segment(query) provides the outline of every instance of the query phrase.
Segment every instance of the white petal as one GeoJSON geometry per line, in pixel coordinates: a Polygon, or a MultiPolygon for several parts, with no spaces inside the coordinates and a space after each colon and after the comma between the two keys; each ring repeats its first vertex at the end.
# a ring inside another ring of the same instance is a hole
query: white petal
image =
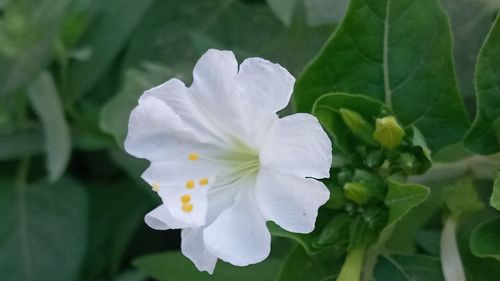
{"type": "Polygon", "coordinates": [[[331,143],[328,137],[315,117],[308,114],[299,113],[285,117],[274,122],[268,133],[260,151],[260,156],[261,166],[285,173],[304,177],[325,178],[329,177],[329,170],[331,165],[332,159],[331,143]]]}
{"type": "Polygon", "coordinates": [[[193,94],[193,101],[206,118],[221,134],[226,135],[228,139],[245,139],[248,135],[245,126],[242,126],[243,122],[243,117],[241,109],[241,104],[240,95],[236,81],[238,66],[236,59],[233,53],[229,51],[221,51],[211,49],[206,52],[198,61],[193,71],[193,83],[190,88],[193,94]]]}
{"type": "Polygon", "coordinates": [[[181,235],[182,240],[181,245],[181,250],[183,254],[187,257],[194,263],[198,270],[202,271],[206,271],[210,274],[212,274],[214,270],[217,261],[217,257],[211,254],[206,248],[203,239],[203,228],[186,228],[182,230],[181,235]]]}
{"type": "Polygon", "coordinates": [[[201,226],[205,224],[207,211],[207,194],[208,190],[212,185],[217,172],[220,167],[208,161],[198,160],[194,161],[187,160],[172,162],[153,162],[149,168],[143,173],[142,177],[151,185],[158,185],[159,189],[158,193],[174,218],[183,222],[191,226],[201,226]],[[190,202],[183,202],[182,197],[188,197],[190,202]]]}
{"type": "Polygon", "coordinates": [[[266,226],[265,220],[259,211],[253,197],[249,191],[243,190],[239,195],[234,206],[220,214],[220,216],[209,226],[204,231],[204,242],[209,251],[219,258],[234,265],[241,266],[257,263],[265,259],[269,255],[271,238],[270,234],[266,226]]]}
{"type": "Polygon", "coordinates": [[[162,204],[156,208],[145,215],[145,221],[148,226],[154,229],[159,230],[177,229],[182,228],[189,226],[189,225],[172,217],[166,205],[162,204]]]}
{"type": "Polygon", "coordinates": [[[185,126],[192,129],[200,140],[204,142],[220,142],[221,140],[220,132],[210,124],[198,107],[194,104],[192,91],[185,87],[184,83],[177,79],[171,79],[163,84],[149,90],[144,93],[140,98],[140,102],[150,97],[155,97],[166,103],[180,118],[184,122],[185,126]]]}
{"type": "Polygon", "coordinates": [[[185,157],[194,148],[192,148],[198,141],[195,135],[186,127],[182,121],[173,111],[173,110],[162,101],[154,97],[141,100],[141,102],[132,112],[129,120],[128,133],[125,143],[125,150],[130,154],[140,158],[145,158],[151,161],[165,159],[175,159],[181,156],[185,157]]]}
{"type": "Polygon", "coordinates": [[[261,170],[257,179],[256,192],[256,198],[261,211],[266,219],[273,221],[283,228],[291,232],[302,233],[309,233],[314,229],[315,221],[317,216],[318,208],[329,200],[329,191],[323,183],[313,179],[306,179],[296,176],[283,174],[265,170],[261,170]]]}
{"type": "Polygon", "coordinates": [[[278,111],[286,107],[289,102],[293,89],[295,78],[284,68],[279,65],[260,58],[247,58],[241,65],[237,78],[242,94],[242,98],[244,102],[257,110],[261,114],[274,114],[278,111]]]}

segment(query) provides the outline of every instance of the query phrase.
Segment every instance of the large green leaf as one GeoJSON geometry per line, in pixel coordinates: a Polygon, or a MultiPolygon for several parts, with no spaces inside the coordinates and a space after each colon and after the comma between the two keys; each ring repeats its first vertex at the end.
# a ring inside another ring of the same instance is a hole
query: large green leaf
{"type": "Polygon", "coordinates": [[[480,257],[487,257],[494,258],[500,261],[500,216],[490,220],[483,223],[474,229],[471,236],[470,241],[470,247],[473,254],[480,257]]]}
{"type": "Polygon", "coordinates": [[[421,130],[431,150],[437,150],[448,144],[454,143],[461,139],[469,124],[457,87],[451,55],[452,48],[449,24],[437,0],[352,0],[344,20],[316,58],[307,68],[297,82],[295,89],[296,110],[309,112],[317,98],[328,92],[345,92],[362,94],[386,103],[404,125],[414,125],[421,130]]]}
{"type": "Polygon", "coordinates": [[[490,201],[491,206],[492,206],[498,210],[500,210],[500,173],[498,173],[493,187],[493,192],[491,196],[490,201]]]}
{"type": "Polygon", "coordinates": [[[500,116],[500,23],[499,16],[496,20],[481,50],[477,61],[475,79],[476,93],[477,91],[478,110],[477,115],[472,127],[465,137],[464,142],[466,147],[477,153],[486,154],[491,154],[500,151],[500,136],[496,135],[495,129],[495,122],[500,116]]]}
{"type": "Polygon", "coordinates": [[[71,281],[76,279],[86,247],[87,213],[87,199],[84,189],[72,180],[64,178],[54,184],[43,183],[25,186],[19,183],[17,187],[2,183],[0,187],[0,250],[0,265],[1,279],[7,281],[43,281],[66,280],[71,281]]]}
{"type": "Polygon", "coordinates": [[[445,280],[442,274],[439,260],[431,257],[418,255],[391,255],[382,257],[377,264],[374,273],[374,277],[373,281],[443,281],[445,280]]]}
{"type": "Polygon", "coordinates": [[[49,73],[45,72],[40,77],[29,89],[29,96],[32,107],[42,122],[44,130],[46,155],[46,164],[49,174],[50,181],[56,181],[63,173],[69,161],[71,150],[71,144],[69,127],[64,116],[64,112],[53,80],[49,73]]]}
{"type": "Polygon", "coordinates": [[[203,272],[198,271],[192,262],[188,258],[183,256],[180,252],[165,252],[165,253],[146,255],[137,259],[133,262],[140,270],[145,272],[154,278],[160,281],[194,281],[217,280],[262,281],[273,280],[279,267],[280,262],[272,259],[268,259],[261,263],[245,267],[237,267],[223,262],[219,260],[213,275],[203,272]]]}
{"type": "Polygon", "coordinates": [[[68,84],[73,95],[79,96],[91,88],[101,77],[108,69],[113,61],[125,45],[130,36],[133,34],[133,30],[153,1],[149,0],[136,1],[132,0],[125,1],[119,0],[112,0],[102,2],[102,10],[101,14],[97,15],[98,19],[94,25],[90,26],[87,32],[83,37],[81,43],[84,46],[90,46],[91,50],[91,55],[88,60],[77,62],[71,65],[69,69],[68,84]]]}
{"type": "Polygon", "coordinates": [[[380,241],[380,243],[384,243],[389,237],[396,223],[411,210],[422,203],[426,200],[430,192],[429,188],[416,184],[404,184],[389,180],[388,192],[385,199],[385,203],[389,210],[389,218],[386,226],[382,231],[380,241]]]}
{"type": "Polygon", "coordinates": [[[316,255],[310,255],[305,251],[303,247],[296,247],[287,258],[281,269],[276,281],[300,281],[304,280],[311,281],[318,281],[335,280],[335,278],[339,273],[342,265],[342,261],[336,252],[329,249],[316,255]]]}
{"type": "Polygon", "coordinates": [[[7,2],[0,21],[0,97],[15,90],[36,77],[38,73],[49,63],[52,56],[52,51],[60,29],[69,0],[18,0],[7,2]]]}

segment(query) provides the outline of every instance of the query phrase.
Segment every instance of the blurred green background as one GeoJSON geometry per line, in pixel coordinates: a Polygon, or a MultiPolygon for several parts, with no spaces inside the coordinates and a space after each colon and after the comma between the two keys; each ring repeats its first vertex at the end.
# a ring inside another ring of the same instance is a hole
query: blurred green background
{"type": "MultiPolygon", "coordinates": [[[[89,281],[105,280],[138,281],[148,279],[143,272],[155,267],[171,269],[170,280],[201,280],[194,267],[176,252],[163,257],[165,262],[158,264],[144,262],[139,257],[153,253],[179,249],[179,231],[160,232],[147,228],[143,222],[143,215],[160,202],[139,177],[147,163],[127,155],[123,150],[129,114],[143,91],[175,76],[190,85],[192,67],[198,58],[209,48],[233,50],[240,61],[246,57],[257,56],[279,63],[296,76],[320,49],[342,17],[348,0],[61,0],[0,0],[0,281],[38,280],[89,281]],[[180,268],[191,277],[174,275],[180,268]]],[[[462,92],[471,116],[475,113],[475,99],[472,81],[474,60],[500,4],[498,0],[443,0],[443,6],[450,17],[454,34],[456,66],[462,92]]],[[[279,267],[278,261],[291,247],[287,240],[275,240],[273,244],[272,258],[260,265],[244,269],[219,264],[217,280],[270,280],[279,267]]]]}

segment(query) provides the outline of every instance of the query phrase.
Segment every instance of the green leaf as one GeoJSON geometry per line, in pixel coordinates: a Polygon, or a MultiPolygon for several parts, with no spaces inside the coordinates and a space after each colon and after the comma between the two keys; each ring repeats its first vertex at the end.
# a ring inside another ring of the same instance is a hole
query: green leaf
{"type": "Polygon", "coordinates": [[[75,182],[66,177],[54,184],[43,183],[25,186],[20,183],[15,189],[13,185],[2,183],[0,190],[0,251],[0,269],[2,280],[42,281],[65,280],[76,280],[86,247],[87,213],[87,199],[84,189],[75,182]]]}
{"type": "Polygon", "coordinates": [[[453,216],[457,218],[477,211],[483,208],[484,206],[479,197],[476,191],[475,186],[473,181],[471,177],[466,177],[451,185],[446,187],[443,192],[443,200],[451,214],[453,216]]]}
{"type": "Polygon", "coordinates": [[[44,149],[43,144],[43,134],[38,131],[22,131],[24,132],[15,133],[7,135],[0,135],[0,161],[11,160],[39,154],[43,153],[44,149]]]}
{"type": "Polygon", "coordinates": [[[379,243],[382,244],[388,239],[396,223],[411,210],[422,203],[426,200],[430,192],[429,188],[416,184],[404,184],[389,180],[388,192],[385,199],[385,204],[389,209],[389,216],[387,224],[381,233],[379,243]]]}
{"type": "Polygon", "coordinates": [[[89,45],[92,49],[92,53],[89,59],[85,61],[75,62],[69,69],[68,84],[71,88],[72,93],[77,97],[84,93],[92,87],[108,69],[113,61],[122,49],[129,38],[133,33],[134,29],[144,14],[151,5],[153,1],[149,0],[136,1],[132,0],[124,1],[120,0],[102,1],[103,9],[99,19],[94,25],[89,27],[88,31],[82,39],[81,44],[85,46],[89,45]]]}
{"type": "Polygon", "coordinates": [[[432,150],[438,150],[444,146],[460,140],[469,124],[458,90],[453,68],[451,36],[448,21],[437,0],[352,0],[344,20],[316,58],[306,69],[295,85],[295,97],[297,111],[309,112],[317,98],[328,92],[346,92],[360,94],[385,102],[393,111],[399,122],[406,126],[414,125],[421,130],[432,150]]]}
{"type": "Polygon", "coordinates": [[[138,100],[145,90],[154,87],[171,78],[172,72],[166,68],[158,65],[148,64],[142,69],[132,69],[125,72],[124,82],[122,87],[118,94],[112,98],[102,107],[100,117],[100,126],[103,131],[112,135],[119,146],[122,147],[128,130],[128,122],[131,111],[138,104],[138,100]]]}
{"type": "Polygon", "coordinates": [[[59,178],[64,172],[69,161],[71,153],[71,144],[69,128],[64,116],[64,112],[58,95],[56,87],[49,73],[45,72],[40,77],[29,89],[29,96],[32,107],[42,122],[44,130],[46,155],[46,164],[49,174],[49,179],[53,182],[59,178]]]}
{"type": "Polygon", "coordinates": [[[36,77],[39,72],[49,63],[52,56],[52,50],[60,29],[69,0],[18,0],[7,2],[0,23],[0,96],[3,96],[14,91],[36,77]]]}
{"type": "Polygon", "coordinates": [[[475,78],[475,84],[477,95],[478,107],[478,111],[472,127],[465,137],[464,144],[467,148],[477,153],[484,154],[491,154],[500,151],[500,140],[496,134],[494,122],[500,117],[500,23],[500,16],[498,16],[481,50],[477,60],[475,78]]]}
{"type": "Polygon", "coordinates": [[[333,137],[334,144],[346,154],[353,154],[356,148],[352,145],[357,142],[353,139],[351,131],[342,120],[342,116],[340,114],[340,109],[343,108],[349,109],[358,113],[368,120],[369,123],[375,124],[375,118],[379,117],[387,108],[382,103],[367,97],[360,95],[353,95],[345,93],[332,93],[321,96],[315,103],[312,112],[319,120],[328,133],[333,137]]]}
{"type": "Polygon", "coordinates": [[[267,2],[273,12],[281,21],[287,25],[291,24],[297,2],[297,0],[267,0],[267,2]]]}
{"type": "Polygon", "coordinates": [[[198,271],[192,262],[186,257],[179,252],[163,252],[165,253],[153,254],[144,256],[137,259],[133,262],[139,269],[154,278],[160,281],[194,281],[217,280],[262,281],[273,280],[276,275],[280,262],[269,258],[258,264],[245,267],[237,267],[223,262],[219,260],[213,275],[203,272],[198,271]]]}
{"type": "Polygon", "coordinates": [[[500,261],[500,217],[496,217],[477,226],[472,233],[470,240],[470,247],[473,254],[479,257],[488,257],[493,258],[500,261]]]}
{"type": "Polygon", "coordinates": [[[498,210],[500,210],[500,173],[498,173],[493,187],[493,192],[491,196],[490,201],[491,206],[497,209],[498,210]]]}
{"type": "Polygon", "coordinates": [[[388,256],[383,256],[376,265],[374,273],[374,281],[445,281],[441,271],[441,265],[438,259],[426,256],[418,255],[392,255],[388,256]]]}
{"type": "Polygon", "coordinates": [[[310,255],[301,247],[296,247],[287,258],[281,268],[280,272],[275,280],[278,281],[300,281],[304,280],[311,281],[316,281],[333,280],[339,274],[342,263],[342,259],[340,259],[339,253],[328,249],[316,255],[310,255]]]}
{"type": "Polygon", "coordinates": [[[113,276],[119,268],[123,261],[125,252],[131,240],[137,232],[140,226],[144,225],[143,217],[146,212],[155,207],[153,198],[156,194],[144,188],[131,185],[129,181],[124,181],[111,184],[98,183],[88,187],[90,207],[89,214],[89,221],[88,244],[82,274],[84,280],[95,280],[104,273],[108,276],[113,276]],[[122,208],[126,205],[126,209],[122,208]]]}
{"type": "Polygon", "coordinates": [[[337,0],[333,1],[329,0],[303,0],[306,11],[308,25],[315,26],[331,23],[336,23],[340,22],[347,8],[349,1],[347,0],[337,0]]]}

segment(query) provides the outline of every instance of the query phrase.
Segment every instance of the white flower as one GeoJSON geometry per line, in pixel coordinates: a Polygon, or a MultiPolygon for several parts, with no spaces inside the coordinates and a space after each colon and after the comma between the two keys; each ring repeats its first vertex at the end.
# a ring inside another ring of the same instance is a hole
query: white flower
{"type": "Polygon", "coordinates": [[[136,157],[148,159],[152,163],[142,176],[161,197],[163,204],[146,215],[145,220],[150,227],[161,230],[182,228],[182,253],[193,261],[197,268],[212,273],[218,258],[238,266],[244,266],[262,261],[269,255],[271,236],[265,224],[268,219],[290,232],[307,233],[313,230],[318,208],[329,199],[328,189],[320,182],[311,178],[328,178],[331,161],[331,143],[315,117],[308,114],[296,114],[279,119],[276,113],[288,104],[295,79],[282,67],[259,58],[248,58],[239,67],[233,53],[228,51],[209,50],[198,61],[193,72],[194,82],[188,89],[180,80],[173,79],[144,93],[139,100],[139,105],[131,112],[128,135],[125,144],[126,151],[136,157]]]}

